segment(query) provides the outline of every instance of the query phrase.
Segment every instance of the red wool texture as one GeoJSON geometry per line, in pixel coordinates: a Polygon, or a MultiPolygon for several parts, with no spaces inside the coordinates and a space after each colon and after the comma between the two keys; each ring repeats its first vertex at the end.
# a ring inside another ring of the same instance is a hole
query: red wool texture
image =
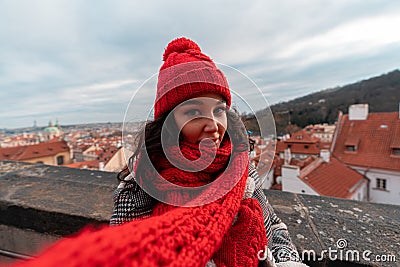
{"type": "MultiPolygon", "coordinates": [[[[63,239],[33,260],[14,265],[17,266],[77,266],[204,266],[211,258],[219,266],[258,266],[257,254],[267,243],[261,208],[257,200],[251,199],[242,200],[248,174],[247,170],[248,156],[246,151],[234,153],[230,158],[231,143],[225,142],[216,152],[216,160],[211,163],[199,177],[196,173],[185,171],[170,165],[163,159],[159,160],[158,167],[161,175],[167,180],[176,184],[189,186],[206,184],[219,179],[229,177],[228,182],[221,182],[204,190],[204,194],[197,196],[195,202],[199,199],[203,201],[212,194],[226,190],[225,186],[232,187],[232,181],[238,181],[226,194],[217,200],[201,206],[191,207],[178,207],[162,203],[156,206],[151,217],[145,219],[129,222],[120,226],[110,227],[104,227],[100,230],[86,229],[75,236],[63,239]],[[228,171],[221,173],[225,166],[228,171]]],[[[186,145],[180,149],[185,157],[194,160],[199,159],[201,154],[196,147],[186,145]]],[[[185,201],[194,201],[185,199],[186,194],[178,194],[172,191],[166,194],[172,198],[179,197],[185,201]]],[[[176,148],[171,151],[171,155],[178,156],[176,148]]],[[[159,188],[166,189],[165,184],[161,184],[159,188]]]]}
{"type": "Polygon", "coordinates": [[[226,78],[220,69],[218,69],[212,59],[203,53],[198,45],[192,40],[182,37],[174,40],[170,42],[165,50],[163,57],[164,62],[160,69],[158,77],[156,100],[154,106],[154,117],[155,119],[168,112],[178,105],[186,100],[199,96],[206,93],[215,93],[221,95],[226,101],[227,106],[231,106],[231,96],[229,86],[226,78]]]}

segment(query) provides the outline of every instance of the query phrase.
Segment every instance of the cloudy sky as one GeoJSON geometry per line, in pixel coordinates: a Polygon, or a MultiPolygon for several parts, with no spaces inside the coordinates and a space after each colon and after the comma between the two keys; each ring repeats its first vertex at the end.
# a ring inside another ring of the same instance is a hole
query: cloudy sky
{"type": "MultiPolygon", "coordinates": [[[[204,53],[209,55],[217,62],[235,68],[255,82],[270,104],[290,100],[309,93],[350,83],[391,71],[400,67],[400,1],[366,0],[325,1],[321,0],[237,1],[146,1],[20,1],[2,0],[0,6],[0,128],[11,128],[32,126],[35,119],[39,127],[58,119],[61,125],[91,122],[113,122],[122,121],[134,92],[160,68],[164,48],[169,41],[180,36],[185,36],[198,42],[204,53]]],[[[142,100],[151,103],[154,93],[149,86],[148,99],[142,100]]]]}

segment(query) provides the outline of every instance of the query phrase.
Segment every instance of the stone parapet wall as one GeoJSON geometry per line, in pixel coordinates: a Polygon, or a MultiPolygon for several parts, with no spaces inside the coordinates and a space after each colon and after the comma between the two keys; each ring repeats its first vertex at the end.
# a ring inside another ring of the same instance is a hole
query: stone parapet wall
{"type": "MultiPolygon", "coordinates": [[[[87,170],[83,170],[37,164],[24,163],[11,161],[0,161],[0,249],[6,250],[28,255],[34,255],[61,237],[73,234],[89,224],[107,224],[113,209],[112,196],[117,183],[115,173],[87,170]]],[[[292,238],[306,262],[311,266],[362,266],[400,266],[400,206],[371,203],[266,190],[266,195],[279,217],[287,224],[292,238]],[[384,258],[390,261],[376,262],[377,257],[384,258]]],[[[0,263],[6,258],[0,256],[0,263]]]]}

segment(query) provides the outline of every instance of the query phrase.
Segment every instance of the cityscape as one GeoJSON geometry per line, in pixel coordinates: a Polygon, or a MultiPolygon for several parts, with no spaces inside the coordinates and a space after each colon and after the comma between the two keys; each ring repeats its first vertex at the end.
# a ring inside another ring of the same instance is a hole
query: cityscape
{"type": "Polygon", "coordinates": [[[0,266],[269,266],[400,266],[400,17],[400,1],[322,1],[318,0],[268,1],[147,1],[50,1],[0,1],[0,261],[0,266]],[[172,158],[162,153],[165,129],[167,141],[178,141],[180,146],[171,147],[172,158]],[[203,158],[212,158],[211,164],[200,170],[203,158]],[[160,126],[172,118],[176,121],[172,128],[160,126]],[[180,163],[191,165],[187,170],[176,166],[174,161],[180,163]],[[149,150],[137,149],[144,139],[149,150]],[[150,131],[144,137],[140,134],[146,125],[150,131]],[[190,196],[197,188],[200,194],[197,199],[190,196]],[[216,152],[217,157],[208,157],[209,152],[216,152]],[[151,163],[142,155],[148,153],[151,163]]]}
{"type": "MultiPolygon", "coordinates": [[[[307,194],[381,203],[400,205],[400,141],[400,121],[399,112],[369,113],[369,104],[356,104],[349,107],[349,114],[339,113],[335,124],[321,124],[309,125],[291,134],[265,138],[253,134],[249,135],[256,143],[250,157],[263,181],[262,188],[303,194],[307,194]]],[[[4,132],[0,136],[1,145],[0,152],[0,160],[11,160],[81,169],[97,170],[117,173],[123,169],[133,152],[132,145],[123,147],[122,123],[104,123],[69,126],[62,127],[57,120],[54,124],[50,121],[47,127],[34,127],[4,132]]],[[[125,142],[134,143],[133,136],[125,136],[125,142]]]]}

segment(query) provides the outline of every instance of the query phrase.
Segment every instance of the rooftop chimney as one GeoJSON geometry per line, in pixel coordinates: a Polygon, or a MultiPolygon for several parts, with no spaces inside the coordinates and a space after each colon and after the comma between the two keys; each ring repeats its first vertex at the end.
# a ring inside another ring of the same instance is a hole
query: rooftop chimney
{"type": "Polygon", "coordinates": [[[325,149],[321,149],[320,152],[320,156],[323,160],[325,162],[329,163],[330,161],[330,151],[325,149]]]}
{"type": "Polygon", "coordinates": [[[285,165],[289,165],[291,161],[292,157],[290,148],[288,148],[284,150],[284,163],[285,165]]]}
{"type": "Polygon", "coordinates": [[[349,120],[366,120],[368,116],[369,108],[368,104],[357,104],[353,105],[350,105],[349,110],[349,120]]]}

